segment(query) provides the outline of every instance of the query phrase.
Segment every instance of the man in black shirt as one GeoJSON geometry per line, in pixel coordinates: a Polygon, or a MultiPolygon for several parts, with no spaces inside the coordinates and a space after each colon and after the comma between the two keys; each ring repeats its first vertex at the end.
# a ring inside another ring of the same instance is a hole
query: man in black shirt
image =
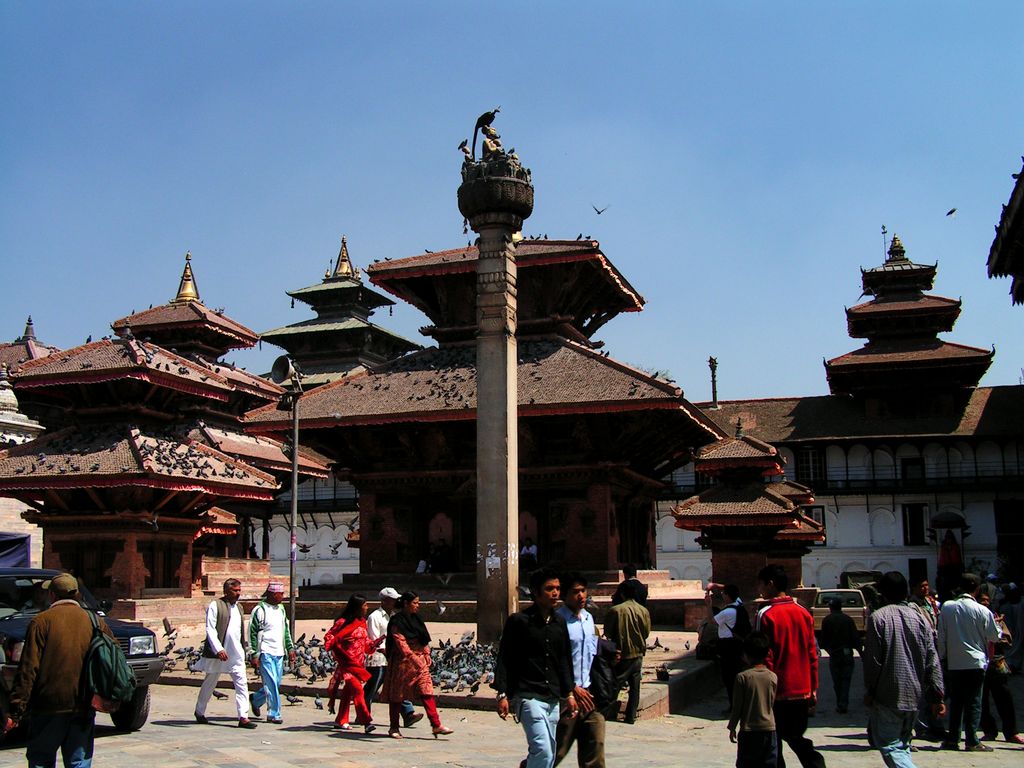
{"type": "Polygon", "coordinates": [[[569,718],[577,715],[577,704],[573,695],[574,683],[569,636],[565,620],[554,611],[560,596],[560,580],[553,569],[543,568],[531,574],[530,585],[534,601],[532,606],[509,617],[502,633],[493,687],[498,695],[497,712],[504,720],[512,712],[522,725],[528,741],[526,768],[551,768],[554,762],[556,729],[562,700],[569,718]]]}
{"type": "Polygon", "coordinates": [[[612,597],[612,605],[618,605],[624,602],[628,599],[623,592],[626,585],[632,585],[633,593],[633,599],[641,605],[646,606],[648,595],[648,588],[646,584],[637,579],[637,570],[636,566],[630,563],[622,567],[623,574],[625,578],[618,586],[616,591],[612,597]]]}
{"type": "Polygon", "coordinates": [[[823,619],[819,639],[819,646],[829,653],[829,666],[836,698],[836,713],[847,714],[849,703],[849,695],[854,666],[854,650],[861,650],[861,640],[853,618],[842,612],[842,601],[838,599],[829,600],[830,614],[823,619]]]}

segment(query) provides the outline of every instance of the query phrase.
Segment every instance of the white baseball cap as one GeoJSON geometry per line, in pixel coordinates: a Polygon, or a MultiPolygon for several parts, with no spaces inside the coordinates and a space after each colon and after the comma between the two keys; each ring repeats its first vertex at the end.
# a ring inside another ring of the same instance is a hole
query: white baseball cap
{"type": "Polygon", "coordinates": [[[392,587],[386,587],[379,591],[379,596],[382,598],[387,598],[396,600],[401,597],[400,593],[392,587]]]}

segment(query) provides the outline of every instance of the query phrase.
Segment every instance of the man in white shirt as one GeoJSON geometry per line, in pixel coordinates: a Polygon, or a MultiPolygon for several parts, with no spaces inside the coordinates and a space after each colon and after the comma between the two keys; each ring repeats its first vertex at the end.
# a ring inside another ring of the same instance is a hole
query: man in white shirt
{"type": "Polygon", "coordinates": [[[709,585],[705,598],[709,618],[715,621],[718,629],[718,641],[716,645],[722,682],[728,696],[728,712],[732,711],[732,691],[735,679],[742,667],[742,638],[737,635],[737,623],[740,611],[744,611],[745,626],[739,628],[740,633],[745,629],[748,634],[750,630],[749,618],[745,613],[737,585],[727,584],[722,589],[723,594],[731,601],[716,614],[711,610],[715,585],[709,585]]]}
{"type": "Polygon", "coordinates": [[[579,768],[605,768],[604,746],[606,727],[605,717],[595,701],[591,691],[591,670],[598,647],[598,637],[593,617],[585,608],[588,584],[586,577],[579,573],[569,573],[562,578],[564,604],[555,611],[566,621],[569,636],[575,689],[573,693],[579,708],[578,716],[574,718],[560,718],[556,730],[556,749],[554,765],[558,765],[567,754],[575,740],[577,746],[579,768]]]}
{"type": "MultiPolygon", "coordinates": [[[[379,593],[381,605],[367,616],[367,628],[368,638],[371,643],[382,637],[386,636],[390,617],[394,613],[396,602],[400,597],[400,593],[392,587],[384,587],[379,593]]],[[[374,653],[367,656],[365,664],[367,670],[371,675],[364,685],[364,696],[368,710],[372,708],[372,704],[382,682],[387,662],[382,644],[374,653]]],[[[411,701],[402,701],[402,714],[405,727],[410,727],[423,718],[423,713],[416,713],[411,701]]]]}
{"type": "Polygon", "coordinates": [[[961,728],[963,727],[966,751],[991,752],[992,748],[980,742],[977,735],[981,711],[981,700],[985,673],[988,663],[988,643],[1000,640],[1001,634],[991,611],[977,602],[976,597],[981,585],[977,574],[965,573],[961,578],[957,597],[947,601],[942,605],[937,624],[937,643],[939,655],[946,669],[946,692],[950,700],[948,738],[941,744],[942,749],[958,750],[961,728]]]}
{"type": "Polygon", "coordinates": [[[253,654],[252,665],[261,675],[263,687],[249,696],[253,714],[258,718],[262,705],[267,704],[267,723],[282,724],[279,688],[284,669],[283,660],[286,652],[291,663],[295,663],[295,651],[289,628],[288,616],[282,603],[285,591],[283,582],[269,582],[264,599],[253,610],[250,621],[249,639],[253,654]]]}
{"type": "Polygon", "coordinates": [[[194,713],[196,721],[202,725],[208,722],[205,713],[210,698],[221,674],[226,671],[231,677],[235,692],[235,702],[239,727],[250,729],[257,727],[249,718],[249,694],[246,676],[246,659],[249,650],[247,640],[244,634],[242,612],[237,602],[241,594],[241,582],[237,579],[228,579],[223,585],[223,597],[214,601],[208,606],[206,620],[206,638],[203,657],[196,663],[196,668],[207,673],[199,692],[194,713]]]}

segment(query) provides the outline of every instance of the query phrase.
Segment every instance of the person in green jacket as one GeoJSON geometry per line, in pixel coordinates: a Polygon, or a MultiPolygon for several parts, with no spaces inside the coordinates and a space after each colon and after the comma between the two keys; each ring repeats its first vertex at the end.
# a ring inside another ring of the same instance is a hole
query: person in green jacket
{"type": "Polygon", "coordinates": [[[628,684],[629,688],[624,722],[631,724],[635,721],[639,704],[640,687],[643,659],[646,652],[646,642],[651,630],[651,619],[648,609],[636,601],[636,589],[633,581],[626,581],[620,587],[625,601],[612,607],[608,612],[605,623],[605,635],[616,644],[621,656],[615,668],[616,684],[619,689],[628,684]]]}

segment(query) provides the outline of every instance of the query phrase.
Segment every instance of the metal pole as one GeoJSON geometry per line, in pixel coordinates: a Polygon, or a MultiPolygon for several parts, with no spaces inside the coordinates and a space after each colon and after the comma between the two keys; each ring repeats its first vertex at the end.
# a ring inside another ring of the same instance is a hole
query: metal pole
{"type": "Polygon", "coordinates": [[[299,398],[298,382],[293,380],[293,390],[291,394],[292,426],[292,482],[291,493],[290,542],[289,593],[289,625],[291,637],[295,638],[296,612],[296,576],[297,544],[296,535],[298,507],[298,462],[299,428],[298,408],[299,398]]]}

